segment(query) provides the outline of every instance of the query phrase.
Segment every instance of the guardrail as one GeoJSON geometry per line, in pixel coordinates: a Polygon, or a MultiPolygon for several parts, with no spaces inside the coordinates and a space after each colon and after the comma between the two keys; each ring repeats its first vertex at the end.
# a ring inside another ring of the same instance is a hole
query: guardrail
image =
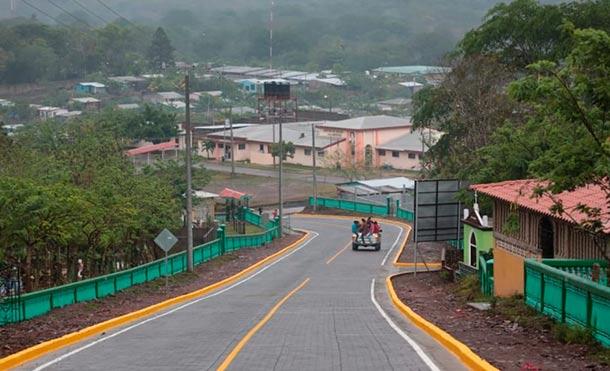
{"type": "Polygon", "coordinates": [[[494,261],[493,259],[487,260],[482,256],[479,256],[478,269],[480,289],[483,294],[487,296],[494,296],[494,280],[493,267],[494,261]]]}
{"type": "MultiPolygon", "coordinates": [[[[390,214],[388,206],[384,206],[380,205],[361,202],[354,201],[350,201],[338,199],[326,198],[317,197],[317,206],[321,206],[324,207],[356,212],[360,213],[377,215],[386,216],[390,214]]],[[[314,198],[310,196],[309,201],[310,206],[314,205],[314,198]]]]}
{"type": "MultiPolygon", "coordinates": [[[[606,347],[610,347],[610,296],[610,288],[592,281],[567,272],[551,265],[558,265],[566,269],[570,261],[564,260],[554,261],[549,259],[541,262],[530,260],[525,261],[524,294],[526,304],[562,323],[566,323],[591,329],[594,336],[606,347]]],[[[596,261],[600,266],[604,266],[606,262],[596,261]]],[[[576,261],[571,261],[572,265],[579,263],[576,261]]]]}
{"type": "Polygon", "coordinates": [[[409,221],[414,221],[414,213],[411,211],[405,210],[399,207],[396,210],[396,217],[402,219],[409,221]]]}
{"type": "MultiPolygon", "coordinates": [[[[122,271],[69,284],[21,295],[17,303],[9,299],[0,303],[0,311],[15,314],[11,316],[0,316],[0,326],[33,318],[44,314],[52,310],[76,303],[99,299],[116,293],[138,284],[148,282],[167,275],[174,275],[185,271],[187,266],[186,251],[168,256],[167,269],[163,258],[152,262],[122,271]],[[8,312],[16,303],[18,305],[19,311],[8,312]]],[[[259,234],[236,236],[226,236],[223,225],[218,229],[218,239],[193,248],[193,259],[194,265],[198,265],[229,252],[248,247],[257,247],[268,243],[279,236],[279,232],[276,221],[270,221],[268,230],[259,234]]]]}

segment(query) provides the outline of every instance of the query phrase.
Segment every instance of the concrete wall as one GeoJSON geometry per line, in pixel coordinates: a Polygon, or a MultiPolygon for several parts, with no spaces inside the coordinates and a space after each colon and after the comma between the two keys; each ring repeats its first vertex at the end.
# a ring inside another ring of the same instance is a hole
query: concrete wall
{"type": "Polygon", "coordinates": [[[463,222],[463,239],[464,243],[463,258],[463,262],[468,265],[470,265],[471,251],[470,245],[471,235],[474,233],[476,240],[476,263],[475,268],[478,268],[478,263],[480,254],[488,252],[493,248],[494,244],[493,231],[490,230],[488,231],[481,230],[463,222]]]}
{"type": "MultiPolygon", "coordinates": [[[[270,143],[249,142],[245,143],[245,149],[239,150],[239,142],[236,142],[234,151],[235,161],[249,161],[252,163],[263,165],[273,165],[273,158],[269,150],[270,143]]],[[[310,153],[306,155],[306,151],[310,148],[296,146],[293,158],[287,157],[285,163],[309,166],[313,166],[313,157],[310,153]]],[[[341,148],[339,144],[318,151],[316,162],[317,167],[323,167],[329,165],[324,159],[332,155],[341,148]],[[321,157],[320,153],[321,151],[325,153],[321,157]]],[[[222,159],[225,149],[219,147],[218,141],[214,150],[210,152],[210,157],[218,161],[222,159]]],[[[199,154],[206,157],[206,152],[203,150],[202,141],[199,144],[199,154]]]]}
{"type": "Polygon", "coordinates": [[[376,152],[377,160],[376,165],[379,166],[387,165],[391,166],[396,169],[407,170],[417,170],[421,169],[420,154],[415,154],[415,158],[409,158],[409,153],[404,151],[398,151],[399,157],[393,157],[392,151],[386,150],[385,152],[385,156],[381,156],[377,150],[376,152]]]}
{"type": "Polygon", "coordinates": [[[366,147],[368,145],[372,146],[373,156],[373,165],[380,166],[387,162],[392,162],[392,166],[398,169],[415,169],[419,168],[419,160],[414,161],[408,161],[404,165],[404,159],[409,160],[406,153],[402,159],[399,158],[394,160],[384,161],[386,158],[378,156],[377,146],[385,143],[398,137],[410,133],[410,127],[385,129],[363,130],[355,130],[319,127],[321,135],[328,135],[337,138],[342,138],[346,140],[340,146],[341,150],[345,155],[345,157],[351,161],[351,155],[352,145],[351,141],[353,132],[353,139],[355,147],[355,162],[364,164],[366,147]]]}
{"type": "Polygon", "coordinates": [[[524,282],[524,257],[512,253],[500,247],[496,244],[494,250],[494,294],[497,296],[506,297],[518,294],[523,294],[524,282]]]}

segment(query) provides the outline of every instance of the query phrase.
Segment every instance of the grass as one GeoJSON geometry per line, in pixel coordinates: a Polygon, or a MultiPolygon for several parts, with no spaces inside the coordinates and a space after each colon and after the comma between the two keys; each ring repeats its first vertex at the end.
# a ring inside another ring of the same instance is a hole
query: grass
{"type": "MultiPolygon", "coordinates": [[[[245,223],[245,235],[262,233],[265,231],[263,229],[259,227],[249,223],[245,223]]],[[[227,225],[226,223],[226,232],[227,236],[235,235],[239,235],[235,229],[232,223],[228,223],[227,225]]]]}
{"type": "Polygon", "coordinates": [[[456,293],[457,297],[464,302],[488,302],[492,301],[492,298],[481,293],[479,279],[477,275],[472,274],[464,277],[460,279],[457,283],[456,289],[456,293]]]}
{"type": "Polygon", "coordinates": [[[494,312],[518,324],[523,327],[549,331],[556,340],[562,343],[569,344],[576,344],[584,346],[588,349],[588,357],[597,362],[606,364],[610,364],[610,349],[605,348],[595,339],[591,330],[589,329],[563,323],[559,323],[548,317],[542,315],[532,308],[526,305],[522,295],[516,295],[508,298],[494,298],[492,307],[494,312]]]}

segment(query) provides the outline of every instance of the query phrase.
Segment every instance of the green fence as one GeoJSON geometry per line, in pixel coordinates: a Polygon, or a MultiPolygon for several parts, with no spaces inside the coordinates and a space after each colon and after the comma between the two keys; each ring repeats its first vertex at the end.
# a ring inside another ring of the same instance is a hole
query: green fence
{"type": "MultiPolygon", "coordinates": [[[[385,216],[389,215],[389,210],[387,205],[380,205],[361,202],[352,201],[337,199],[327,198],[323,198],[317,197],[317,206],[357,212],[359,213],[379,215],[385,216]]],[[[309,206],[314,205],[314,198],[310,196],[309,201],[309,206]]]]}
{"type": "Polygon", "coordinates": [[[405,210],[399,207],[396,210],[396,217],[402,219],[409,221],[414,221],[414,213],[411,211],[405,210]]]}
{"type": "MultiPolygon", "coordinates": [[[[163,259],[118,272],[69,284],[26,294],[21,296],[18,304],[19,310],[12,315],[0,316],[0,325],[27,320],[44,314],[55,308],[59,308],[76,303],[102,298],[116,293],[135,285],[154,280],[164,276],[177,274],[185,271],[187,266],[186,252],[184,251],[168,256],[167,269],[163,259]]],[[[217,239],[194,248],[193,253],[193,261],[196,266],[226,253],[247,247],[257,247],[268,243],[280,235],[275,221],[270,221],[270,228],[261,234],[234,236],[225,236],[224,228],[220,227],[217,239]]],[[[0,312],[13,313],[10,309],[15,304],[8,301],[0,302],[0,312]]]]}
{"type": "Polygon", "coordinates": [[[494,283],[493,266],[494,262],[493,259],[487,260],[482,256],[479,256],[479,265],[478,269],[480,288],[481,292],[485,295],[490,296],[494,296],[494,283]]]}
{"type": "Polygon", "coordinates": [[[599,284],[575,274],[567,273],[573,269],[577,270],[587,265],[592,266],[594,262],[607,269],[606,263],[602,261],[549,260],[540,261],[526,260],[525,265],[525,273],[524,294],[526,304],[558,321],[591,329],[595,337],[606,347],[610,347],[610,288],[604,285],[599,284]]]}
{"type": "Polygon", "coordinates": [[[262,222],[262,217],[258,214],[252,212],[249,208],[243,207],[241,211],[241,219],[246,222],[250,223],[257,226],[261,226],[262,222]]]}
{"type": "MultiPolygon", "coordinates": [[[[386,205],[381,205],[369,203],[329,198],[323,198],[317,197],[317,206],[321,206],[323,207],[358,212],[358,213],[371,214],[385,216],[392,216],[390,208],[386,205]]],[[[414,220],[414,213],[410,211],[398,207],[399,203],[397,202],[395,210],[395,217],[411,222],[414,220]]],[[[309,197],[309,205],[314,206],[314,197],[309,197]]]]}

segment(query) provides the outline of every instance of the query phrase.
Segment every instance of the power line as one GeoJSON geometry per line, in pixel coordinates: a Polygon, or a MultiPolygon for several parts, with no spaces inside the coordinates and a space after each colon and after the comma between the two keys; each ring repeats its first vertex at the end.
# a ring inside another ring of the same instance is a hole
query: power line
{"type": "Polygon", "coordinates": [[[57,23],[64,26],[68,28],[70,28],[70,26],[63,22],[59,20],[53,16],[25,0],[22,0],[24,4],[25,4],[31,8],[44,15],[51,19],[57,23]]]}
{"type": "Polygon", "coordinates": [[[140,31],[147,35],[148,34],[137,25],[128,19],[124,17],[119,13],[109,6],[102,1],[100,0],[96,0],[97,2],[109,11],[121,19],[125,21],[140,31]]]}
{"type": "Polygon", "coordinates": [[[55,3],[53,0],[48,0],[50,4],[54,6],[62,11],[79,22],[80,22],[86,26],[88,28],[90,28],[90,25],[85,21],[74,15],[68,11],[64,8],[55,3]]]}
{"type": "Polygon", "coordinates": [[[78,0],[73,0],[76,4],[86,12],[91,15],[102,21],[104,24],[109,23],[108,21],[103,18],[99,15],[92,11],[91,11],[78,0]]]}

